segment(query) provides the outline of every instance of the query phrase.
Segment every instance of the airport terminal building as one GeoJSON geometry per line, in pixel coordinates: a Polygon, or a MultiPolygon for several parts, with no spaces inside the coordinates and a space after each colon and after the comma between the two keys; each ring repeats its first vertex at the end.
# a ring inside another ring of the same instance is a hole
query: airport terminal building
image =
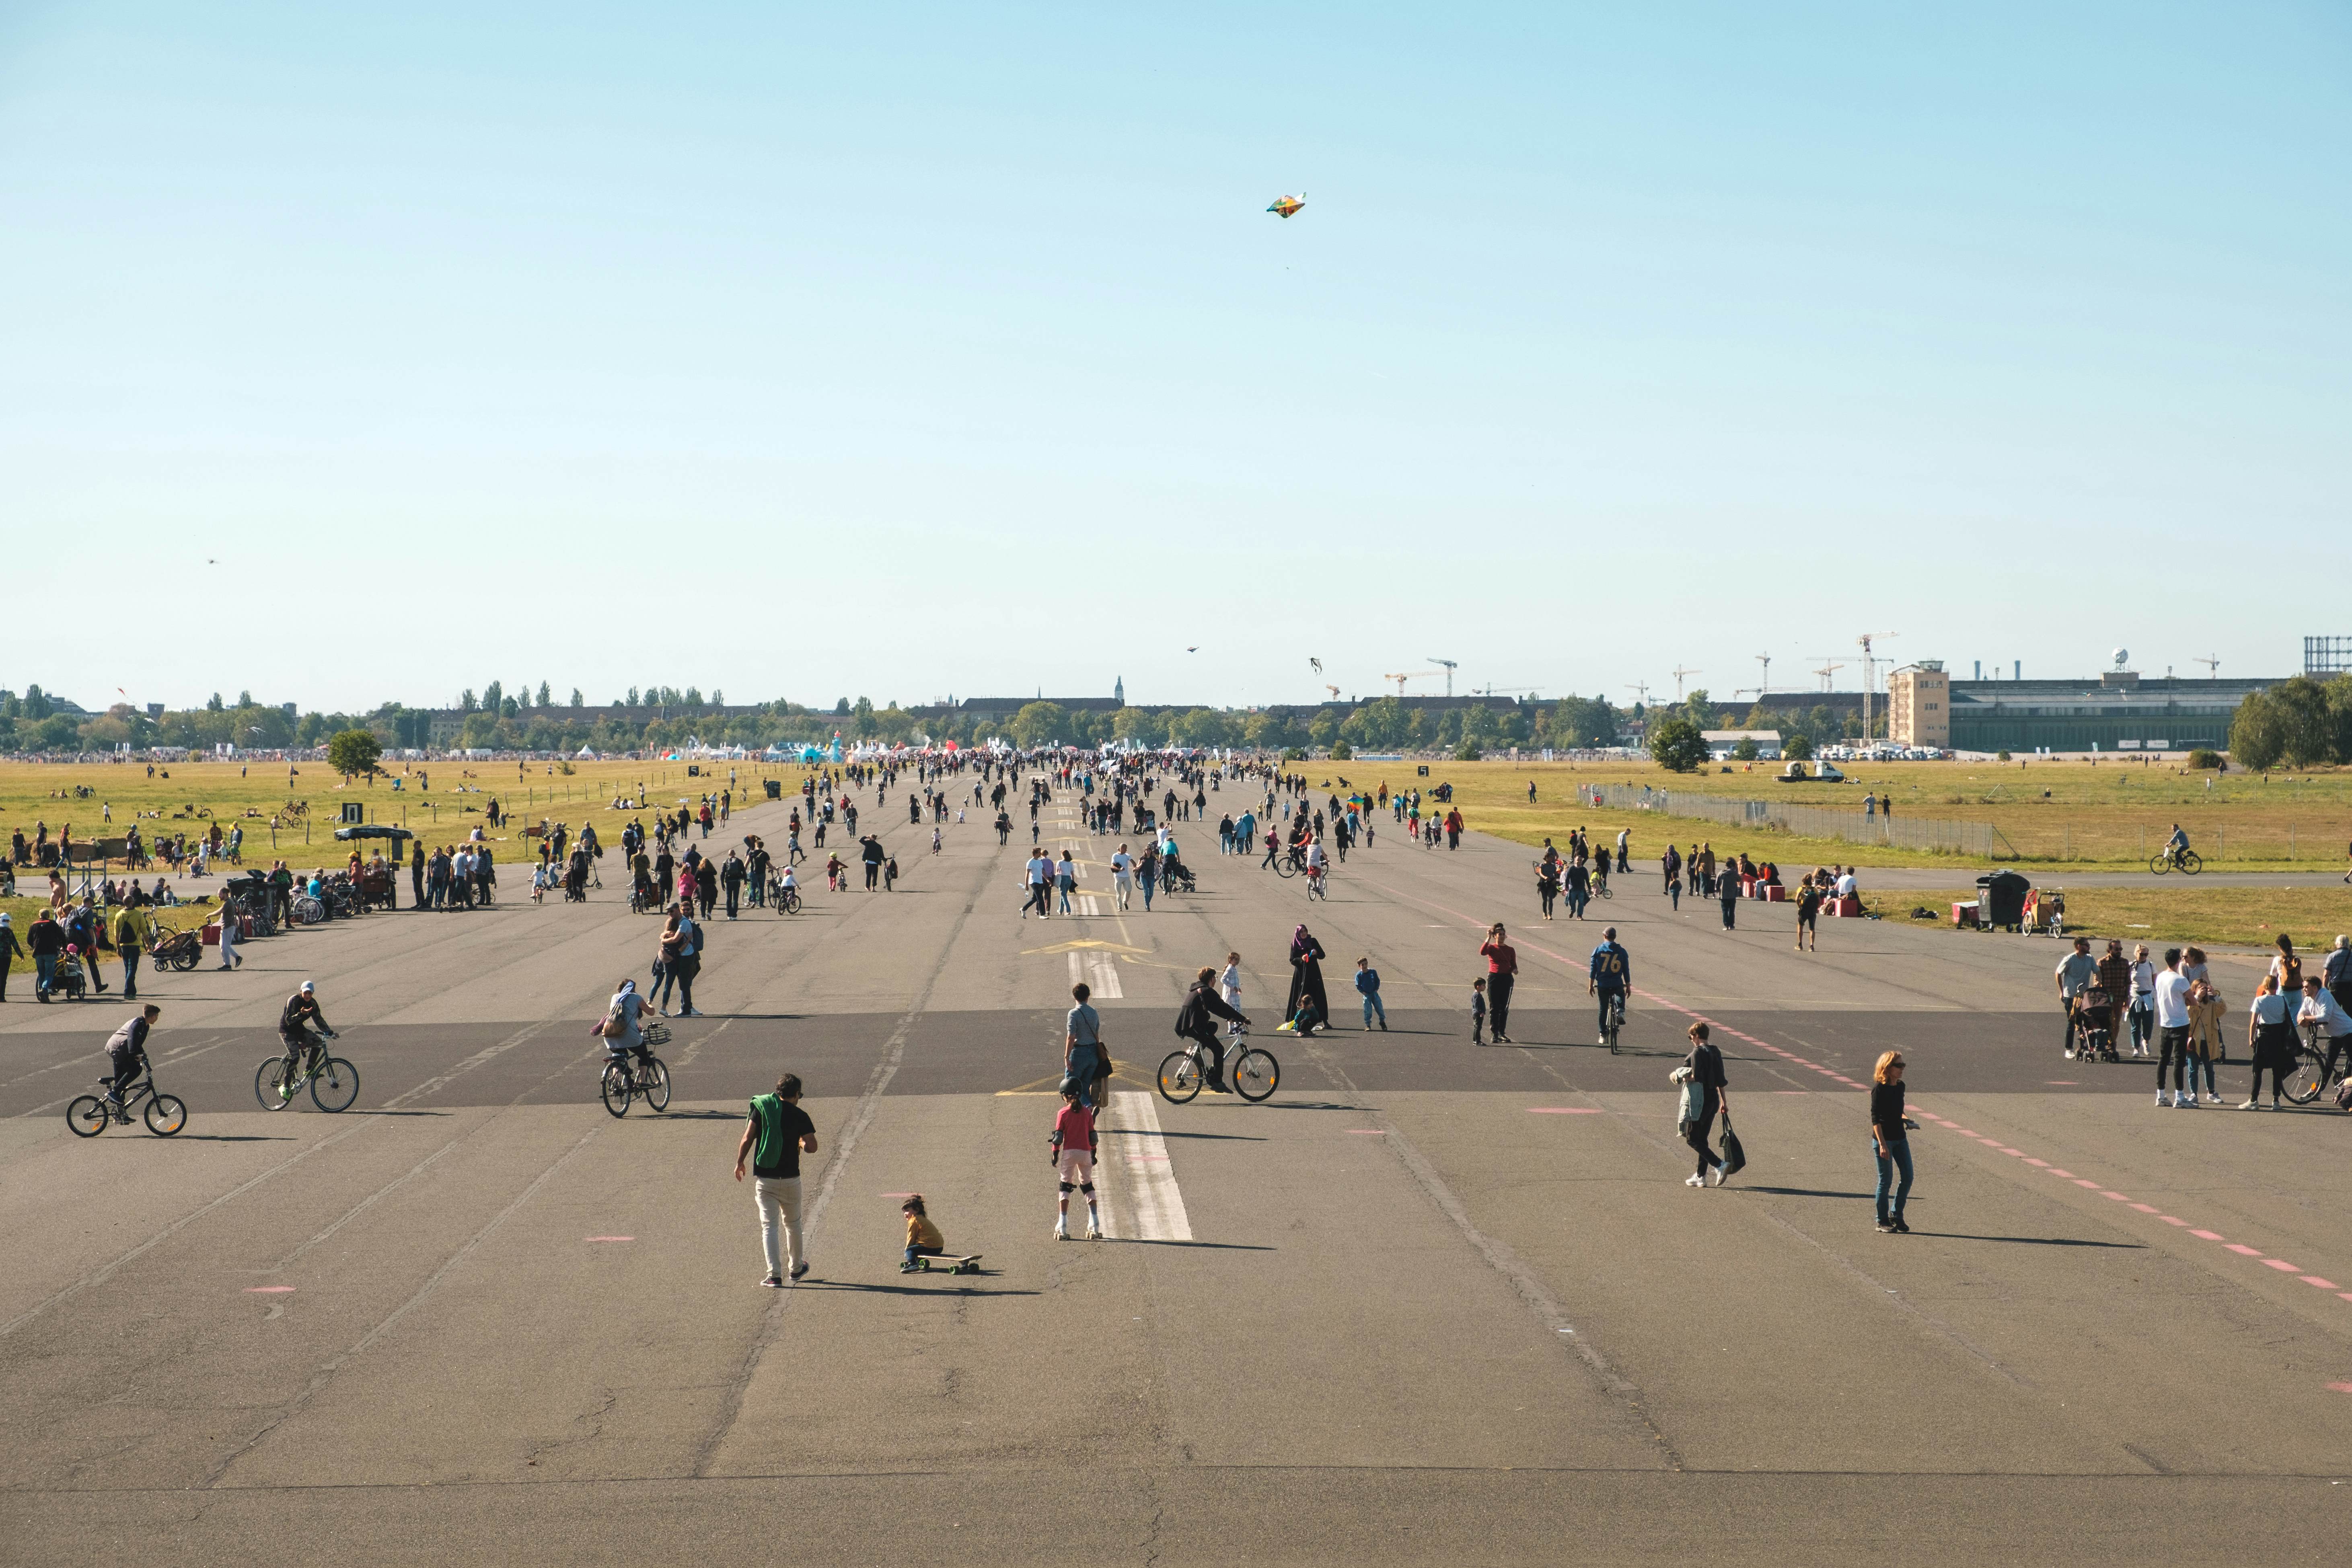
{"type": "Polygon", "coordinates": [[[1925,660],[1890,673],[1887,683],[1888,736],[1896,744],[1984,752],[2179,752],[2200,747],[2224,751],[2237,706],[2246,697],[2284,679],[2148,679],[2121,668],[2091,677],[2054,679],[1955,679],[1937,660],[1925,660]]]}

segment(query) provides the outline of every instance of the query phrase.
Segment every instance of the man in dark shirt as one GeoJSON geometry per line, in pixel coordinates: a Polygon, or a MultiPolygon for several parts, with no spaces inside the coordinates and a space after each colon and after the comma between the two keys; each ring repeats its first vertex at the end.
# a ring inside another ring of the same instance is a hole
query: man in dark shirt
{"type": "Polygon", "coordinates": [[[299,1054],[299,1065],[307,1071],[316,1067],[318,1054],[322,1048],[320,1038],[321,1035],[331,1037],[335,1036],[316,1002],[314,983],[306,980],[284,1005],[278,1024],[278,1032],[285,1046],[299,1054]]]}
{"type": "Polygon", "coordinates": [[[36,1000],[45,1004],[49,1001],[49,993],[54,983],[58,959],[66,944],[64,929],[57,923],[50,910],[45,908],[38,911],[26,934],[26,945],[36,964],[36,1000]]]}
{"type": "Polygon", "coordinates": [[[1712,1176],[1715,1185],[1723,1184],[1723,1162],[1709,1149],[1708,1141],[1715,1119],[1726,1108],[1724,1092],[1728,1085],[1720,1051],[1710,1043],[1708,1025],[1701,1021],[1691,1026],[1688,1033],[1694,1046],[1685,1061],[1702,1094],[1700,1116],[1687,1126],[1686,1140],[1696,1154],[1696,1171],[1685,1184],[1704,1187],[1712,1176]]]}
{"type": "Polygon", "coordinates": [[[882,863],[886,858],[886,852],[878,838],[873,836],[865,836],[861,840],[861,855],[864,865],[866,891],[876,890],[882,863]]]}
{"type": "Polygon", "coordinates": [[[762,1285],[781,1289],[788,1278],[795,1282],[809,1272],[802,1235],[799,1156],[819,1151],[813,1122],[799,1107],[803,1084],[796,1074],[783,1074],[773,1093],[752,1098],[748,1121],[738,1147],[733,1176],[742,1181],[747,1162],[751,1162],[767,1270],[762,1285]],[[779,1254],[780,1224],[786,1250],[779,1254]]]}

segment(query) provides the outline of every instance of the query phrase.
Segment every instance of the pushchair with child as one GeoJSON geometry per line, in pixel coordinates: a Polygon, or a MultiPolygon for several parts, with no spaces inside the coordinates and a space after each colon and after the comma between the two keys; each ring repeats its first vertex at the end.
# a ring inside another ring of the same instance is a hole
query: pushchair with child
{"type": "Polygon", "coordinates": [[[2115,1047],[2114,1034],[2116,1008],[2105,989],[2094,985],[2078,994],[2073,1004],[2073,1047],[2068,1054],[2069,1059],[2116,1062],[2121,1059],[2115,1047]]]}

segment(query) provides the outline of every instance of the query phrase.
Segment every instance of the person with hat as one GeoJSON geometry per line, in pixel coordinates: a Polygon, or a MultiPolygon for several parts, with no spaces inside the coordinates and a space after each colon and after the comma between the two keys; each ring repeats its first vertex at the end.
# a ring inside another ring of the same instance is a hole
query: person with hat
{"type": "Polygon", "coordinates": [[[0,912],[0,1003],[5,1003],[7,976],[14,960],[25,956],[25,949],[21,946],[12,927],[10,917],[4,912],[0,912]]]}
{"type": "Polygon", "coordinates": [[[297,1053],[297,1066],[304,1072],[316,1071],[323,1047],[320,1037],[337,1038],[336,1033],[326,1021],[316,1001],[314,983],[306,979],[282,1009],[278,1032],[290,1052],[297,1053]]]}

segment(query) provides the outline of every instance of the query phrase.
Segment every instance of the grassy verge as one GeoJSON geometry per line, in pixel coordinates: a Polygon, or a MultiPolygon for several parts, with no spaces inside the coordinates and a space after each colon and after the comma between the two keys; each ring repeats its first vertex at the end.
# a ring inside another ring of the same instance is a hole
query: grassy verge
{"type": "Polygon", "coordinates": [[[1471,826],[1533,846],[1579,826],[1612,842],[1619,828],[1631,828],[1634,857],[1654,863],[1667,839],[1772,858],[1785,868],[1829,863],[1985,868],[1971,858],[1888,846],[1856,844],[1640,811],[1607,811],[1577,805],[1576,786],[1619,784],[1859,811],[1865,792],[1893,797],[1898,816],[1990,823],[2029,867],[2125,869],[2144,866],[2179,822],[2211,868],[2342,870],[2352,835],[2352,769],[2277,776],[2189,773],[2164,766],[2033,761],[2028,765],[1955,762],[1852,765],[1850,784],[1780,784],[1771,763],[1675,776],[1650,763],[1432,763],[1428,780],[1418,779],[1411,763],[1318,762],[1305,766],[1311,778],[1343,775],[1360,784],[1397,788],[1449,782],[1471,826]],[[1537,802],[1526,799],[1528,783],[1538,785],[1537,802]]]}
{"type": "MultiPolygon", "coordinates": [[[[609,841],[616,833],[603,825],[614,816],[608,805],[617,795],[673,809],[682,799],[727,787],[731,771],[738,802],[759,795],[763,777],[778,777],[795,794],[806,771],[745,762],[707,764],[709,775],[689,777],[681,763],[577,762],[569,774],[551,763],[394,763],[394,778],[345,782],[323,763],[193,763],[159,764],[151,777],[145,764],[0,763],[0,848],[15,829],[33,839],[37,823],[46,823],[54,841],[68,825],[76,840],[121,837],[134,821],[151,846],[164,834],[204,835],[215,822],[245,827],[244,863],[265,868],[278,857],[299,868],[338,864],[349,850],[332,837],[344,802],[358,801],[369,821],[407,826],[431,842],[453,842],[482,824],[486,806],[495,797],[511,819],[507,827],[484,830],[502,864],[520,858],[521,827],[545,819],[577,827],[593,819],[609,841]]],[[[19,868],[20,888],[42,881],[46,874],[19,868]]]]}
{"type": "MultiPolygon", "coordinates": [[[[2160,945],[2187,943],[2269,947],[2282,931],[2292,936],[2298,950],[2324,951],[2339,932],[2352,931],[2352,891],[2338,882],[2304,887],[2217,886],[2155,889],[2094,887],[2066,889],[2066,928],[2102,942],[2108,938],[2160,945]]],[[[1934,910],[1935,920],[1950,930],[1950,904],[1977,897],[1974,887],[1936,889],[1881,889],[1869,893],[1869,906],[1886,919],[1906,921],[1916,907],[1934,910]]],[[[2062,880],[2045,880],[2044,886],[2063,886],[2062,880]]]]}

